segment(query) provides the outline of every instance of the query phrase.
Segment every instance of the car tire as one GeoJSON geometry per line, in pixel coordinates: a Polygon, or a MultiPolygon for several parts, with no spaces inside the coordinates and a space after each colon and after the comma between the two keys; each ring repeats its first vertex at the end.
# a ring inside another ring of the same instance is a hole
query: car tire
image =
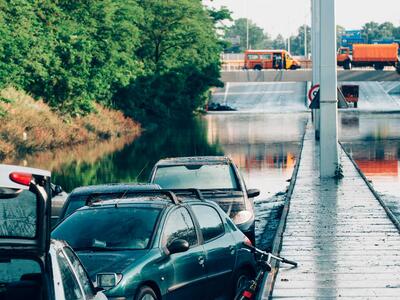
{"type": "Polygon", "coordinates": [[[237,299],[237,298],[247,285],[247,283],[251,280],[253,276],[252,276],[250,271],[246,269],[240,269],[236,275],[235,275],[233,283],[232,290],[233,295],[232,299],[237,299]]]}
{"type": "Polygon", "coordinates": [[[148,286],[142,286],[137,293],[134,299],[137,300],[159,300],[159,299],[153,289],[148,286]]]}

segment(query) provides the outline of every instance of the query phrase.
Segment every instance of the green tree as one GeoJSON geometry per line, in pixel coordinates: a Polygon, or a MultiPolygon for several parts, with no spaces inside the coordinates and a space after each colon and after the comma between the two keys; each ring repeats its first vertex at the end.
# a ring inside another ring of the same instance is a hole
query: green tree
{"type": "Polygon", "coordinates": [[[286,47],[286,42],[284,38],[281,34],[278,34],[276,38],[273,40],[272,44],[272,48],[275,49],[285,49],[286,47]]]}
{"type": "Polygon", "coordinates": [[[306,35],[307,51],[309,53],[311,49],[311,27],[307,26],[306,27],[302,26],[300,26],[298,30],[298,34],[292,38],[291,39],[291,54],[296,55],[303,56],[305,53],[305,34],[304,34],[306,28],[306,35]]]}
{"type": "Polygon", "coordinates": [[[145,22],[136,24],[140,30],[140,45],[136,53],[145,68],[145,73],[134,81],[126,88],[120,90],[114,98],[118,106],[131,116],[142,122],[149,120],[153,123],[157,123],[174,119],[183,119],[192,117],[193,113],[207,101],[207,92],[210,86],[218,86],[222,84],[219,80],[219,57],[222,49],[218,41],[216,30],[217,23],[214,15],[204,8],[200,1],[184,0],[143,0],[138,2],[146,18],[145,22]]]}
{"type": "Polygon", "coordinates": [[[244,52],[247,47],[247,25],[248,27],[248,41],[250,49],[265,49],[268,43],[269,36],[264,33],[263,29],[259,27],[254,23],[252,21],[245,18],[240,18],[235,20],[233,25],[227,29],[225,35],[226,40],[236,41],[231,45],[237,44],[236,47],[232,47],[233,51],[230,52],[244,52]]]}

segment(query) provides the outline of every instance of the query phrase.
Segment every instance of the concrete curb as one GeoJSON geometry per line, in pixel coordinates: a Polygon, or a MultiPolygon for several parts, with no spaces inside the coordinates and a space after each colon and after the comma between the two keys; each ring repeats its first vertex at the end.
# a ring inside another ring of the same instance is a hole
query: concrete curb
{"type": "Polygon", "coordinates": [[[354,160],[350,155],[344,148],[341,142],[338,143],[341,147],[343,151],[350,160],[363,180],[364,180],[366,184],[375,197],[384,209],[389,218],[393,223],[396,227],[400,234],[400,222],[393,213],[388,207],[380,196],[378,192],[374,189],[372,185],[362,171],[358,166],[354,160]]]}
{"type": "MultiPolygon", "coordinates": [[[[281,249],[282,243],[283,235],[286,225],[286,221],[290,207],[290,201],[293,193],[301,160],[304,144],[305,135],[307,130],[307,127],[310,122],[310,119],[308,119],[303,136],[301,142],[301,148],[298,159],[297,159],[295,168],[293,172],[288,190],[286,197],[284,206],[278,228],[273,243],[272,254],[279,255],[281,249]]],[[[262,284],[262,289],[258,292],[257,300],[265,299],[269,299],[272,293],[275,282],[275,279],[279,269],[279,262],[274,260],[271,265],[272,269],[270,273],[265,277],[262,284]]]]}

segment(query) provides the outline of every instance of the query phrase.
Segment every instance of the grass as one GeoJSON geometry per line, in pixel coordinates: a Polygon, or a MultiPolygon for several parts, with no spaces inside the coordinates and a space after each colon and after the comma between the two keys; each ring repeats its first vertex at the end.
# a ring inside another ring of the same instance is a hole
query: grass
{"type": "Polygon", "coordinates": [[[108,109],[98,104],[95,107],[96,111],[83,117],[75,118],[62,115],[52,109],[41,100],[35,100],[30,96],[11,87],[0,91],[0,96],[3,101],[0,101],[0,141],[0,160],[3,160],[10,156],[16,156],[25,153],[32,153],[38,151],[61,148],[62,147],[102,140],[108,140],[121,137],[136,136],[140,134],[140,128],[139,124],[126,117],[119,111],[108,109]]]}

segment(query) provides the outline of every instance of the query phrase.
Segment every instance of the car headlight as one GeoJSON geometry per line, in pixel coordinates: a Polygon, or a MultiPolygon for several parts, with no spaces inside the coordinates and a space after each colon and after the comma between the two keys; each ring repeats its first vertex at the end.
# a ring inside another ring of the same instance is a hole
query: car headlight
{"type": "Polygon", "coordinates": [[[100,287],[106,290],[110,289],[116,286],[122,279],[122,274],[112,273],[98,273],[96,276],[96,283],[97,287],[100,287]]]}
{"type": "Polygon", "coordinates": [[[251,211],[247,211],[247,210],[245,211],[240,211],[235,215],[233,216],[232,220],[233,220],[235,224],[242,224],[247,222],[253,217],[253,213],[251,211]]]}

